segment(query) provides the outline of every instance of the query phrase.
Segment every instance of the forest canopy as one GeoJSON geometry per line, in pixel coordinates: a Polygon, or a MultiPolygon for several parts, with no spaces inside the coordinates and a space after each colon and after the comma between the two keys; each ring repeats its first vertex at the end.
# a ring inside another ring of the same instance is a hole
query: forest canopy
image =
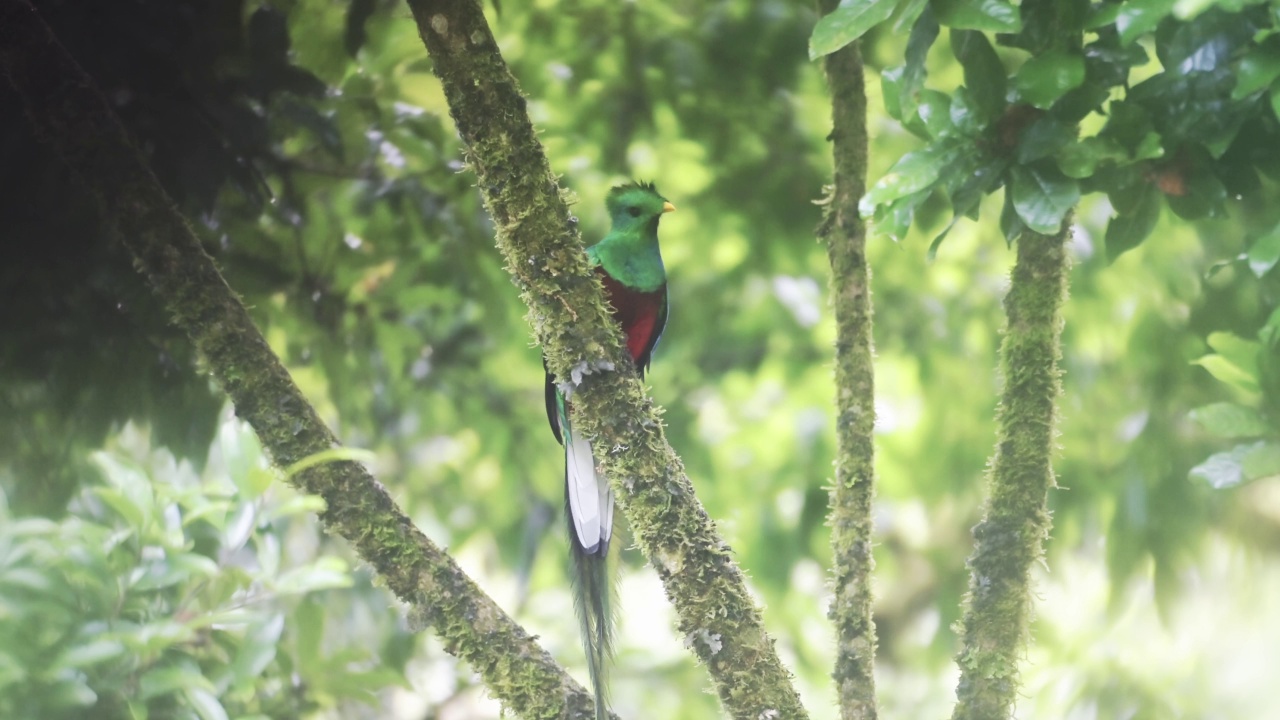
{"type": "MultiPolygon", "coordinates": [[[[703,507],[762,627],[811,718],[964,716],[972,676],[1007,682],[1016,717],[1268,717],[1280,624],[1280,424],[1280,2],[848,0],[842,3],[568,1],[484,4],[492,44],[467,34],[474,57],[500,57],[509,68],[547,166],[535,177],[483,129],[524,117],[465,112],[458,92],[490,92],[447,54],[455,2],[193,0],[129,3],[0,0],[0,487],[0,716],[19,718],[495,717],[527,700],[493,678],[587,679],[567,576],[563,453],[545,422],[543,350],[562,370],[596,348],[575,241],[589,246],[609,232],[605,193],[628,180],[652,181],[679,210],[661,218],[670,315],[641,392],[629,373],[597,372],[583,387],[600,432],[662,439],[610,452],[609,471],[674,450],[662,477],[686,519],[703,507]],[[249,369],[228,374],[206,332],[221,332],[224,316],[176,311],[165,293],[201,283],[153,264],[181,232],[126,232],[176,209],[231,304],[247,309],[247,349],[278,359],[303,401],[253,392],[249,369]],[[1018,578],[1030,603],[1009,673],[971,652],[988,576],[975,541],[1027,550],[1018,578]],[[1027,427],[1041,430],[1044,466],[1027,536],[1001,541],[1002,467],[1020,460],[1027,427]],[[406,588],[454,570],[490,605],[416,602],[406,588]],[[523,643],[507,665],[477,663],[466,633],[475,627],[523,643]],[[875,634],[845,635],[842,597],[865,590],[875,634]],[[852,711],[846,661],[871,669],[870,710],[852,711]],[[45,119],[84,96],[107,110],[60,125],[45,119]],[[401,520],[362,532],[347,497],[401,520]],[[1028,417],[1017,403],[1030,371],[1048,409],[1028,417]],[[84,169],[136,161],[135,175],[94,177],[84,169]],[[69,75],[30,60],[35,52],[65,53],[69,75]],[[1013,360],[1026,337],[1043,351],[1030,367],[1013,360]],[[58,42],[37,48],[24,29],[44,26],[58,42]],[[280,436],[298,450],[314,439],[326,453],[281,454],[280,436]],[[660,435],[628,414],[634,406],[660,418],[660,435]],[[128,154],[108,144],[118,121],[128,154]],[[869,555],[850,569],[849,547],[869,555]]],[[[739,713],[728,637],[689,625],[689,586],[655,548],[642,490],[620,502],[617,654],[611,674],[611,709],[623,717],[706,718],[739,713]]],[[[565,684],[562,715],[582,689],[565,684]]]]}

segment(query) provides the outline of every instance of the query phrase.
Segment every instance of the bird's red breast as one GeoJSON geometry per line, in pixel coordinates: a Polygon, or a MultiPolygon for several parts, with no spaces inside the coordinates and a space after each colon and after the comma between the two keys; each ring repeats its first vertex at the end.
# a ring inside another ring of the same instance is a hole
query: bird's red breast
{"type": "Polygon", "coordinates": [[[647,363],[647,355],[652,350],[656,336],[661,330],[658,325],[665,299],[665,285],[652,291],[642,291],[627,287],[597,267],[597,271],[603,282],[608,300],[614,310],[614,316],[626,336],[628,350],[634,361],[639,365],[647,363]]]}

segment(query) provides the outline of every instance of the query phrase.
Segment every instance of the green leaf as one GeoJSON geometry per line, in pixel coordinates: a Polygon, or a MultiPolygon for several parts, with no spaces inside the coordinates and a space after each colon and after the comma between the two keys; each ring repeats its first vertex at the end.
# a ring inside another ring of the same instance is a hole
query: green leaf
{"type": "Polygon", "coordinates": [[[1261,345],[1255,341],[1246,339],[1227,332],[1212,332],[1207,338],[1207,342],[1211,348],[1234,364],[1243,369],[1248,369],[1250,376],[1254,375],[1252,370],[1256,364],[1261,345]]]}
{"type": "Polygon", "coordinates": [[[144,526],[147,516],[146,510],[138,505],[118,489],[109,487],[94,487],[88,491],[100,499],[123,519],[129,527],[135,530],[141,530],[144,526]]]}
{"type": "Polygon", "coordinates": [[[1270,101],[1273,113],[1277,119],[1280,119],[1280,88],[1273,88],[1270,92],[1270,101]]]}
{"type": "Polygon", "coordinates": [[[1145,184],[1134,206],[1126,212],[1122,212],[1116,217],[1111,219],[1107,226],[1104,241],[1109,262],[1114,262],[1120,255],[1137,246],[1151,234],[1160,217],[1161,199],[1160,193],[1151,185],[1145,184]]]}
{"type": "Polygon", "coordinates": [[[91,460],[98,468],[109,485],[119,493],[115,496],[120,505],[111,505],[135,528],[142,528],[154,519],[157,510],[150,480],[142,470],[131,463],[123,461],[106,451],[98,451],[91,454],[91,460]]]}
{"type": "Polygon", "coordinates": [[[1064,123],[1048,114],[1044,114],[1027,128],[1020,139],[1017,151],[1017,160],[1019,164],[1027,164],[1056,153],[1074,142],[1076,130],[1074,125],[1064,123]]]}
{"type": "Polygon", "coordinates": [[[1012,193],[1010,189],[1006,186],[1000,219],[1000,229],[1006,240],[1007,244],[1012,245],[1022,234],[1026,227],[1019,217],[1014,206],[1012,193]]]}
{"type": "Polygon", "coordinates": [[[1055,48],[1026,61],[1018,71],[1015,80],[1015,85],[1021,98],[1039,108],[1046,109],[1069,91],[1081,85],[1085,78],[1085,59],[1079,54],[1062,49],[1055,48]]]}
{"type": "Polygon", "coordinates": [[[1239,61],[1236,71],[1236,85],[1231,94],[1232,99],[1238,100],[1257,92],[1268,89],[1280,74],[1280,50],[1273,46],[1262,46],[1252,50],[1239,61]]]}
{"type": "Polygon", "coordinates": [[[1195,408],[1190,413],[1190,417],[1209,432],[1219,437],[1228,438],[1241,438],[1261,436],[1269,432],[1270,428],[1260,413],[1253,408],[1227,402],[1221,402],[1195,408]]]}
{"type": "Polygon", "coordinates": [[[346,563],[335,557],[320,557],[311,565],[295,568],[284,573],[271,584],[277,594],[300,594],[325,589],[350,587],[353,581],[346,563]]]}
{"type": "Polygon", "coordinates": [[[1200,479],[1216,489],[1226,489],[1239,485],[1244,479],[1242,463],[1245,454],[1256,445],[1240,445],[1228,451],[1213,454],[1203,462],[1193,468],[1189,473],[1192,478],[1200,479]]]}
{"type": "Polygon", "coordinates": [[[872,215],[876,207],[929,188],[938,180],[942,172],[966,152],[961,144],[953,142],[938,142],[903,156],[871,189],[859,203],[860,212],[865,216],[872,215]]]}
{"type": "Polygon", "coordinates": [[[900,242],[906,235],[912,221],[915,209],[931,195],[931,190],[926,189],[919,192],[900,198],[889,203],[877,206],[872,217],[875,231],[886,235],[896,242],[900,242]]]}
{"type": "Polygon", "coordinates": [[[1127,45],[1135,41],[1144,34],[1154,30],[1161,20],[1170,15],[1176,0],[1131,0],[1124,2],[1100,5],[1100,10],[1086,26],[1090,29],[1096,29],[1111,24],[1115,25],[1122,44],[1127,45]]]}
{"type": "MultiPolygon", "coordinates": [[[[882,84],[885,106],[890,115],[904,124],[909,130],[919,135],[929,134],[917,119],[917,107],[923,92],[937,92],[922,90],[926,72],[925,64],[928,52],[938,36],[939,29],[931,11],[926,9],[919,17],[912,28],[907,43],[904,65],[886,70],[882,74],[882,84]]],[[[927,124],[928,120],[921,115],[919,119],[927,124]]],[[[934,132],[931,137],[938,137],[938,133],[934,132]]]]}
{"type": "Polygon", "coordinates": [[[1216,379],[1250,394],[1255,394],[1259,392],[1259,384],[1257,379],[1254,375],[1232,362],[1222,355],[1216,354],[1211,354],[1193,360],[1192,364],[1201,366],[1216,379]]]}
{"type": "Polygon", "coordinates": [[[116,640],[99,638],[88,642],[84,644],[71,647],[58,657],[53,666],[57,670],[72,668],[82,668],[116,658],[125,653],[126,649],[123,644],[116,640]]]}
{"type": "Polygon", "coordinates": [[[194,576],[203,579],[214,576],[218,571],[218,566],[214,561],[202,555],[188,552],[173,552],[161,559],[147,563],[143,567],[144,572],[131,584],[131,589],[138,591],[149,591],[169,587],[186,582],[194,576]]]}
{"type": "Polygon", "coordinates": [[[811,61],[841,49],[859,38],[871,28],[889,18],[897,4],[897,0],[847,0],[830,13],[819,20],[810,38],[809,51],[811,61]]]}
{"type": "Polygon", "coordinates": [[[953,128],[950,115],[951,96],[936,90],[925,89],[920,91],[917,114],[929,136],[934,139],[939,139],[950,134],[953,128]]]}
{"type": "Polygon", "coordinates": [[[1247,254],[1249,267],[1256,277],[1260,278],[1267,274],[1280,260],[1280,224],[1256,240],[1250,247],[1247,254]]]}
{"type": "Polygon", "coordinates": [[[932,0],[931,4],[940,24],[955,29],[1010,33],[1018,33],[1023,26],[1018,8],[1011,3],[1004,0],[932,0]]]}
{"type": "Polygon", "coordinates": [[[1080,192],[1078,182],[1061,174],[1056,168],[1035,166],[1015,166],[1012,171],[1012,193],[1014,207],[1023,223],[1034,231],[1043,234],[1057,233],[1067,213],[1079,202],[1080,192]]]}
{"type": "Polygon", "coordinates": [[[923,13],[928,10],[928,0],[901,0],[896,7],[891,17],[891,30],[894,35],[899,35],[909,30],[923,13]]]}
{"type": "Polygon", "coordinates": [[[355,448],[337,447],[315,453],[292,464],[285,471],[285,477],[290,478],[299,473],[316,466],[329,463],[342,462],[372,463],[377,459],[376,454],[368,450],[355,448]]]}
{"type": "Polygon", "coordinates": [[[1269,442],[1252,448],[1245,454],[1241,462],[1241,468],[1245,479],[1253,481],[1280,475],[1280,444],[1269,442]]]}
{"type": "Polygon", "coordinates": [[[985,125],[1001,114],[1006,104],[1006,71],[990,42],[983,33],[970,30],[952,30],[951,37],[953,51],[963,68],[965,85],[973,101],[980,124],[985,125]]]}
{"type": "Polygon", "coordinates": [[[1104,162],[1116,162],[1129,159],[1127,152],[1112,138],[1094,136],[1067,144],[1057,151],[1056,158],[1060,170],[1069,177],[1082,179],[1093,175],[1098,165],[1104,162]]]}
{"type": "Polygon", "coordinates": [[[295,663],[304,676],[312,675],[322,662],[322,643],[325,633],[326,618],[324,607],[321,603],[303,599],[290,617],[291,635],[294,639],[296,646],[295,663]]]}
{"type": "Polygon", "coordinates": [[[218,698],[211,692],[202,688],[191,687],[183,690],[183,694],[187,702],[196,713],[201,720],[229,720],[227,713],[218,698]]]}
{"type": "Polygon", "coordinates": [[[88,686],[85,680],[78,678],[74,680],[58,682],[53,688],[42,693],[42,699],[50,706],[56,708],[81,707],[87,707],[97,703],[98,695],[88,686]]]}
{"type": "Polygon", "coordinates": [[[1154,132],[1147,132],[1138,143],[1133,152],[1133,160],[1139,160],[1158,159],[1165,155],[1160,135],[1154,132]]]}
{"type": "Polygon", "coordinates": [[[155,668],[143,674],[139,680],[139,694],[142,699],[149,699],[171,694],[186,688],[203,689],[207,691],[215,690],[212,683],[203,675],[195,664],[187,661],[155,668]]]}
{"type": "Polygon", "coordinates": [[[263,622],[256,623],[247,633],[229,668],[234,685],[246,688],[252,687],[253,680],[261,675],[276,657],[277,648],[285,623],[284,614],[275,613],[263,622]]]}

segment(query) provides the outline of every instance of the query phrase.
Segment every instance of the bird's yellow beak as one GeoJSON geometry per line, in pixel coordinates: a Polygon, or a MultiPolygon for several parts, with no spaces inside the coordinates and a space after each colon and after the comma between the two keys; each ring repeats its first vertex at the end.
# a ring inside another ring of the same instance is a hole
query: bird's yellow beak
{"type": "Polygon", "coordinates": [[[663,213],[668,213],[676,211],[676,207],[670,202],[666,201],[663,206],[663,213]]]}

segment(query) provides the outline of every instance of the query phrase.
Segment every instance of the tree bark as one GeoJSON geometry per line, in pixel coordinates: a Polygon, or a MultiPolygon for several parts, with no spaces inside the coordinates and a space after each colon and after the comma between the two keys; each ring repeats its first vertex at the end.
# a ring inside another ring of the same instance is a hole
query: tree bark
{"type": "Polygon", "coordinates": [[[1025,655],[1032,604],[1029,572],[1031,564],[1042,556],[1042,545],[1052,525],[1047,506],[1048,491],[1056,485],[1051,465],[1057,397],[1060,393],[1060,360],[1061,309],[1066,297],[1069,262],[1064,243],[1070,230],[1070,215],[1056,235],[1048,236],[1026,231],[1017,242],[1017,257],[1005,304],[1007,325],[1001,352],[1005,385],[998,415],[997,442],[989,477],[988,499],[982,521],[974,528],[975,550],[968,562],[971,574],[961,625],[962,647],[956,659],[961,671],[953,720],[1002,720],[1011,718],[1016,699],[1018,660],[1025,655]]]}
{"type": "MultiPolygon", "coordinates": [[[[238,416],[250,423],[277,466],[283,468],[336,446],[338,442],[297,388],[149,168],[89,76],[64,49],[27,0],[0,0],[0,70],[22,97],[29,120],[94,194],[102,213],[179,326],[188,335],[233,402],[238,416]]],[[[452,559],[420,532],[398,508],[382,486],[361,465],[346,461],[320,464],[292,475],[290,481],[301,491],[321,496],[328,506],[321,516],[326,530],[346,538],[399,598],[408,604],[416,622],[434,627],[447,651],[465,660],[480,674],[490,691],[515,713],[526,718],[594,718],[594,699],[459,569],[452,559]]]]}
{"type": "MultiPolygon", "coordinates": [[[[837,327],[835,366],[837,455],[835,484],[830,493],[828,522],[832,529],[834,598],[828,613],[836,631],[837,655],[833,674],[842,720],[874,720],[877,716],[874,671],[876,640],[872,611],[871,575],[873,570],[871,509],[874,492],[874,379],[870,275],[866,257],[866,232],[857,206],[866,189],[867,156],[866,101],[860,43],[855,42],[823,59],[832,101],[834,182],[819,235],[826,243],[832,271],[831,288],[837,327]]],[[[821,0],[821,10],[828,14],[838,6],[837,0],[821,0]]]]}
{"type": "Polygon", "coordinates": [[[639,545],[655,568],[678,615],[678,625],[686,643],[707,666],[723,704],[732,716],[744,720],[807,717],[732,557],[695,495],[681,464],[664,437],[659,416],[634,373],[602,295],[600,284],[588,266],[575,219],[571,216],[526,112],[525,101],[499,52],[479,4],[474,0],[408,0],[448,101],[452,118],[467,148],[467,158],[497,231],[496,243],[529,309],[534,334],[545,353],[549,369],[574,396],[575,422],[604,451],[600,460],[639,545]]]}

